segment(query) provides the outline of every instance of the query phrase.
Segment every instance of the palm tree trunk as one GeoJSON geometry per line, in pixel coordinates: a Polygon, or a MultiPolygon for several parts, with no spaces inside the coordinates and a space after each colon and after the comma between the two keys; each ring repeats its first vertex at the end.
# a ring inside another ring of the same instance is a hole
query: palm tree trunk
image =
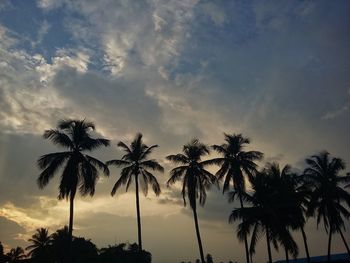
{"type": "Polygon", "coordinates": [[[331,228],[330,226],[329,233],[328,246],[327,261],[329,263],[331,262],[330,256],[331,254],[331,245],[332,233],[331,228]]]}
{"type": "Polygon", "coordinates": [[[69,223],[69,245],[69,252],[67,262],[72,262],[73,256],[72,241],[73,223],[74,205],[74,197],[75,195],[71,193],[70,198],[70,206],[69,223]]]}
{"type": "Polygon", "coordinates": [[[350,255],[350,252],[349,247],[343,234],[339,226],[338,228],[339,232],[341,236],[343,242],[346,248],[349,255],[350,255]]]}
{"type": "Polygon", "coordinates": [[[193,212],[195,224],[196,233],[198,242],[199,249],[201,260],[202,263],[205,263],[204,255],[203,250],[201,238],[199,228],[197,214],[196,210],[194,207],[193,212]]]}
{"type": "Polygon", "coordinates": [[[286,262],[289,263],[289,260],[288,251],[285,247],[285,250],[286,262]]]}
{"type": "Polygon", "coordinates": [[[304,227],[301,227],[301,230],[304,244],[305,248],[305,249],[307,260],[308,263],[312,262],[310,260],[309,250],[308,247],[306,234],[304,230],[304,227]]]}
{"type": "MultiPolygon", "coordinates": [[[[247,236],[245,234],[244,239],[245,246],[246,258],[246,263],[249,263],[250,261],[248,246],[247,236]]],[[[239,195],[240,203],[241,208],[244,208],[242,197],[243,196],[239,195]]],[[[244,220],[243,221],[244,223],[244,220]]]]}
{"type": "Polygon", "coordinates": [[[265,226],[266,228],[266,235],[267,247],[268,251],[269,263],[272,263],[272,257],[270,244],[269,237],[269,230],[267,225],[265,226]]]}
{"type": "Polygon", "coordinates": [[[136,192],[136,202],[137,216],[138,234],[138,239],[139,251],[141,251],[143,250],[142,245],[142,241],[141,226],[140,209],[139,200],[138,179],[138,175],[135,176],[136,192]]]}

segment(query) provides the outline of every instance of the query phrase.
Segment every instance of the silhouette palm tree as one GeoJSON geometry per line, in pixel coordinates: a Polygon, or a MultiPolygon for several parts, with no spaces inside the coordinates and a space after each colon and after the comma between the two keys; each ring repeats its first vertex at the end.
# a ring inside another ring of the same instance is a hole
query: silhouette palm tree
{"type": "Polygon", "coordinates": [[[202,263],[205,262],[202,244],[198,222],[196,202],[197,198],[199,199],[199,204],[204,206],[206,198],[206,192],[216,180],[215,176],[204,168],[211,163],[205,161],[201,161],[202,157],[209,154],[209,148],[205,145],[201,143],[195,138],[191,142],[183,146],[182,153],[167,156],[166,158],[179,166],[171,170],[170,174],[170,178],[167,182],[167,187],[182,179],[182,194],[185,206],[186,204],[186,194],[193,212],[196,232],[200,255],[202,263]]]}
{"type": "Polygon", "coordinates": [[[341,158],[331,158],[328,152],[321,152],[320,154],[311,156],[312,157],[305,159],[308,166],[304,171],[304,180],[305,180],[313,184],[308,211],[309,215],[317,215],[317,226],[322,220],[326,231],[329,235],[328,242],[328,262],[330,262],[330,258],[332,234],[336,232],[339,232],[349,255],[350,255],[350,251],[341,229],[345,229],[343,217],[349,220],[350,213],[343,204],[345,203],[350,207],[350,194],[342,187],[350,181],[350,175],[340,176],[339,172],[345,169],[345,164],[341,158]]]}
{"type": "MultiPolygon", "coordinates": [[[[280,187],[282,186],[281,179],[289,173],[289,165],[280,170],[277,164],[267,164],[265,168],[254,177],[251,178],[252,194],[243,193],[242,198],[252,206],[234,209],[229,218],[229,222],[232,223],[239,219],[242,221],[238,226],[237,236],[243,242],[244,237],[251,233],[250,255],[255,253],[255,247],[260,237],[265,234],[266,238],[269,262],[272,263],[271,244],[278,250],[278,242],[284,247],[286,251],[296,257],[298,253],[298,248],[289,231],[289,227],[296,227],[298,220],[294,218],[296,210],[285,197],[283,191],[280,187]]],[[[230,193],[230,201],[232,201],[236,192],[230,193]]],[[[300,217],[296,216],[297,219],[300,217]]]]}
{"type": "Polygon", "coordinates": [[[158,196],[161,191],[156,177],[150,172],[147,169],[155,171],[164,172],[163,167],[155,160],[147,159],[152,152],[154,148],[158,147],[158,145],[147,146],[142,141],[142,134],[138,133],[129,148],[124,142],[119,142],[118,146],[123,149],[125,153],[120,160],[117,159],[106,162],[107,165],[114,165],[118,167],[124,167],[121,171],[120,177],[115,184],[110,195],[114,196],[116,192],[121,185],[126,185],[126,192],[134,179],[135,181],[136,203],[137,217],[139,250],[142,251],[141,221],[139,198],[139,182],[146,197],[148,190],[148,185],[151,185],[153,192],[158,196]]]}
{"type": "Polygon", "coordinates": [[[66,262],[69,257],[73,257],[71,252],[73,251],[69,251],[70,247],[72,247],[72,244],[70,244],[70,240],[74,241],[74,236],[70,236],[69,231],[69,227],[65,226],[61,229],[59,229],[51,235],[52,243],[52,255],[55,260],[55,262],[61,263],[66,262]],[[68,255],[67,252],[71,254],[72,255],[68,255]]]}
{"type": "Polygon", "coordinates": [[[4,254],[4,249],[2,244],[0,241],[0,263],[4,263],[8,262],[9,258],[4,254]]]}
{"type": "Polygon", "coordinates": [[[102,169],[105,175],[109,175],[108,168],[104,163],[93,157],[83,152],[87,151],[91,151],[100,147],[109,145],[109,140],[101,138],[92,138],[90,132],[94,130],[95,126],[92,122],[88,122],[84,120],[63,120],[58,122],[57,129],[46,130],[43,137],[50,140],[55,144],[68,150],[47,154],[40,157],[37,162],[39,167],[42,171],[39,176],[37,181],[40,188],[45,187],[57,172],[64,166],[61,176],[58,199],[63,199],[65,198],[70,201],[69,230],[69,243],[71,244],[72,240],[74,200],[78,187],[82,196],[89,194],[93,197],[95,190],[95,185],[99,176],[98,169],[102,169]]]}
{"type": "Polygon", "coordinates": [[[7,253],[8,258],[9,261],[7,262],[12,263],[16,263],[25,258],[26,258],[26,256],[23,249],[24,248],[18,247],[14,248],[12,248],[9,253],[7,253]]]}
{"type": "Polygon", "coordinates": [[[285,195],[288,197],[290,204],[294,206],[295,212],[295,219],[299,221],[297,221],[297,229],[301,230],[305,250],[307,261],[309,263],[311,262],[305,230],[305,226],[308,215],[307,212],[307,208],[309,204],[309,200],[311,192],[310,183],[305,182],[303,175],[299,175],[295,173],[287,173],[284,177],[284,186],[283,190],[285,195]]]}
{"type": "Polygon", "coordinates": [[[26,246],[26,250],[29,250],[28,256],[29,256],[36,259],[41,262],[48,262],[49,260],[49,250],[51,246],[52,242],[51,236],[48,233],[48,229],[44,228],[40,228],[36,230],[36,232],[28,241],[32,243],[32,244],[27,247],[26,246]]]}
{"type": "MultiPolygon", "coordinates": [[[[240,134],[234,134],[232,135],[224,134],[225,138],[225,143],[220,145],[213,145],[212,147],[216,152],[222,156],[222,157],[212,159],[210,162],[220,166],[220,168],[216,174],[217,178],[224,181],[223,188],[223,193],[227,192],[230,188],[231,181],[234,190],[240,202],[241,208],[244,208],[242,194],[246,192],[246,186],[244,176],[245,174],[251,179],[257,171],[257,165],[254,161],[262,160],[263,154],[258,151],[244,151],[245,146],[250,143],[249,139],[244,137],[240,134]]],[[[249,255],[247,237],[244,238],[246,257],[246,262],[249,263],[249,255]]]]}

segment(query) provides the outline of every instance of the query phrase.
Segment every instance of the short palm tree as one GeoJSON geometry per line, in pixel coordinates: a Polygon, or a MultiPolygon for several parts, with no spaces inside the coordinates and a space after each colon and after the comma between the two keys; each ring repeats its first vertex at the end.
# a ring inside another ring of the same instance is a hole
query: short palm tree
{"type": "Polygon", "coordinates": [[[111,160],[105,163],[108,165],[114,165],[118,167],[124,167],[121,171],[120,177],[115,184],[112,190],[111,195],[113,196],[121,185],[126,185],[126,192],[134,179],[135,183],[137,217],[139,250],[142,251],[141,221],[139,195],[139,182],[145,195],[148,193],[148,185],[151,185],[153,192],[158,196],[161,192],[159,184],[155,176],[150,172],[148,170],[163,172],[163,168],[156,160],[148,159],[154,148],[158,147],[158,145],[147,146],[142,141],[142,134],[137,134],[129,148],[124,142],[119,142],[118,146],[123,149],[125,153],[121,159],[111,160]]]}
{"type": "MultiPolygon", "coordinates": [[[[232,181],[232,186],[240,202],[241,208],[244,207],[242,195],[246,192],[246,187],[244,175],[248,175],[248,178],[252,178],[257,171],[257,164],[254,162],[261,160],[264,154],[258,151],[244,151],[245,146],[250,143],[249,139],[244,137],[240,134],[234,134],[232,135],[224,134],[225,138],[225,143],[220,145],[213,145],[212,147],[217,153],[221,155],[220,157],[212,159],[211,162],[220,166],[220,168],[216,174],[217,178],[224,181],[223,188],[223,193],[227,192],[230,188],[230,185],[232,181]]],[[[244,238],[246,257],[246,262],[249,263],[249,255],[247,237],[244,238]]]]}
{"type": "Polygon", "coordinates": [[[350,251],[343,234],[342,229],[345,229],[343,217],[350,219],[350,212],[344,205],[350,206],[350,194],[343,188],[346,183],[350,182],[350,175],[340,176],[339,172],[345,169],[345,164],[343,160],[339,158],[331,158],[328,152],[321,152],[320,154],[311,156],[312,157],[305,159],[308,166],[304,171],[304,180],[312,183],[313,185],[308,211],[311,216],[316,214],[317,220],[317,226],[322,220],[326,231],[329,235],[328,242],[328,262],[330,262],[330,258],[332,234],[336,232],[340,233],[342,239],[349,255],[350,255],[350,251]]]}
{"type": "Polygon", "coordinates": [[[8,263],[15,263],[19,262],[23,259],[27,257],[26,256],[23,249],[24,248],[18,247],[14,248],[12,248],[9,253],[6,254],[9,259],[8,263]]]}
{"type": "MultiPolygon", "coordinates": [[[[252,194],[244,193],[242,195],[243,199],[251,206],[233,210],[229,218],[229,222],[232,223],[237,220],[242,220],[238,226],[237,235],[240,240],[244,240],[244,237],[251,233],[250,255],[254,253],[257,242],[264,233],[266,238],[269,262],[272,263],[271,242],[277,250],[279,242],[284,247],[286,251],[296,257],[298,250],[297,246],[291,235],[289,228],[291,226],[295,226],[296,222],[293,218],[295,211],[291,205],[284,200],[283,193],[279,188],[281,184],[281,178],[285,174],[289,172],[289,167],[284,167],[281,172],[277,164],[267,164],[266,168],[257,173],[255,177],[251,178],[252,194]]],[[[231,195],[231,202],[236,194],[234,191],[231,195]]]]}
{"type": "Polygon", "coordinates": [[[63,166],[60,183],[58,199],[69,199],[70,203],[69,228],[69,242],[72,243],[73,219],[74,199],[78,188],[82,196],[89,195],[93,196],[95,192],[95,185],[99,176],[98,170],[102,169],[105,175],[109,174],[107,166],[99,160],[85,153],[101,147],[109,145],[109,140],[102,138],[94,138],[89,134],[95,129],[95,125],[91,122],[83,120],[63,120],[58,122],[57,129],[46,130],[43,137],[50,140],[58,146],[66,149],[66,151],[52,153],[41,156],[37,162],[40,169],[42,170],[37,180],[39,187],[44,188],[59,170],[63,166]]]}
{"type": "Polygon", "coordinates": [[[31,238],[28,241],[32,244],[27,247],[26,246],[26,250],[29,250],[28,256],[29,256],[36,259],[41,262],[47,262],[49,261],[48,256],[49,258],[49,250],[51,245],[51,241],[52,241],[51,237],[48,233],[48,229],[44,228],[40,228],[38,229],[37,229],[35,234],[33,234],[31,238]]]}
{"type": "Polygon", "coordinates": [[[199,204],[203,206],[205,204],[206,196],[206,191],[210,188],[212,184],[216,182],[216,177],[204,168],[210,163],[201,160],[202,157],[209,154],[209,148],[205,145],[201,143],[195,138],[191,142],[183,146],[182,153],[167,156],[166,158],[179,166],[171,170],[170,174],[170,178],[167,182],[168,187],[169,186],[182,179],[182,194],[185,206],[186,204],[186,195],[188,199],[193,212],[196,232],[200,255],[202,263],[205,262],[201,238],[199,229],[197,213],[197,199],[199,199],[199,204]]]}
{"type": "Polygon", "coordinates": [[[51,255],[54,259],[54,262],[61,263],[65,263],[68,261],[72,261],[73,263],[73,252],[75,251],[68,251],[73,247],[71,243],[70,245],[70,240],[74,241],[75,237],[73,236],[71,237],[69,233],[69,229],[66,225],[61,229],[59,229],[51,235],[52,242],[52,246],[51,255]]]}

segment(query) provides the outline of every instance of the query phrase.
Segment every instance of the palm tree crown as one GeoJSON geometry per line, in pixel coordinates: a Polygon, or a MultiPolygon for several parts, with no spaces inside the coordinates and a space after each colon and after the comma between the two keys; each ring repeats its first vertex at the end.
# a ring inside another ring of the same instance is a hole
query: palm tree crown
{"type": "Polygon", "coordinates": [[[155,160],[148,159],[154,148],[158,147],[158,145],[146,146],[142,141],[142,134],[137,134],[135,138],[129,148],[125,143],[121,142],[118,143],[118,146],[123,149],[125,153],[120,160],[111,160],[105,163],[108,165],[114,165],[118,167],[123,167],[120,178],[118,179],[113,188],[111,194],[113,196],[121,185],[126,185],[126,192],[134,179],[136,180],[141,180],[142,190],[146,196],[148,192],[148,185],[152,185],[151,186],[153,190],[156,195],[159,195],[161,190],[158,182],[155,176],[147,170],[151,170],[160,172],[164,172],[164,168],[155,160]]]}
{"type": "Polygon", "coordinates": [[[183,146],[183,152],[175,155],[170,155],[165,158],[175,163],[181,165],[171,170],[170,174],[170,178],[167,182],[168,187],[169,186],[182,179],[182,194],[184,202],[184,205],[186,205],[186,194],[192,209],[196,209],[196,199],[199,198],[199,202],[202,207],[205,203],[206,197],[206,192],[216,180],[215,176],[205,169],[205,167],[211,164],[207,161],[201,161],[202,157],[209,154],[209,148],[205,145],[201,143],[196,139],[193,139],[191,142],[183,146]]]}
{"type": "Polygon", "coordinates": [[[30,250],[29,251],[28,255],[32,257],[38,258],[45,257],[48,253],[48,249],[52,243],[51,241],[52,241],[51,237],[48,233],[48,229],[44,228],[40,228],[36,230],[36,232],[28,241],[32,243],[32,244],[27,247],[26,246],[26,250],[30,250]]]}
{"type": "Polygon", "coordinates": [[[52,178],[63,165],[66,164],[63,171],[59,188],[59,199],[67,198],[71,196],[75,196],[78,185],[81,194],[84,195],[88,194],[93,195],[95,191],[95,186],[98,176],[98,168],[103,170],[106,175],[110,174],[104,163],[89,155],[82,153],[85,151],[91,151],[100,147],[109,145],[109,140],[101,138],[94,139],[90,136],[89,132],[95,129],[95,124],[82,120],[63,120],[58,123],[57,129],[46,130],[43,137],[50,140],[55,144],[59,146],[67,149],[67,151],[48,154],[41,156],[38,161],[39,168],[43,170],[38,179],[38,184],[40,188],[45,187],[52,178]]]}
{"type": "Polygon", "coordinates": [[[8,263],[15,263],[19,262],[23,259],[27,257],[26,256],[23,249],[24,248],[18,247],[14,248],[13,248],[6,254],[9,259],[8,263]]]}
{"type": "Polygon", "coordinates": [[[244,151],[245,145],[250,144],[250,139],[243,137],[241,133],[237,135],[235,134],[231,135],[225,134],[225,143],[220,145],[214,145],[211,147],[223,157],[221,157],[212,159],[212,162],[220,166],[220,168],[216,174],[217,178],[220,180],[224,179],[223,192],[229,191],[231,181],[235,190],[240,192],[245,190],[245,185],[244,174],[248,175],[251,179],[256,172],[257,166],[255,162],[261,160],[263,156],[263,153],[256,151],[244,151]]]}

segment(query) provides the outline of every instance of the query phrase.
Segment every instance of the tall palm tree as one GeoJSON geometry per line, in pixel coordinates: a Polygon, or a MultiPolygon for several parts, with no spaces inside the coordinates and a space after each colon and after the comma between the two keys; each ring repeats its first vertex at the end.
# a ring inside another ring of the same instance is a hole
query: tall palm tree
{"type": "Polygon", "coordinates": [[[350,175],[340,176],[339,172],[345,169],[345,164],[343,160],[339,158],[331,158],[328,152],[325,151],[306,159],[307,167],[304,172],[304,179],[312,183],[313,185],[308,211],[310,215],[317,215],[317,226],[321,221],[323,221],[325,229],[329,236],[328,239],[328,262],[330,262],[330,258],[332,234],[336,232],[339,232],[349,255],[350,255],[349,247],[343,235],[342,229],[345,229],[343,217],[350,219],[350,212],[344,205],[344,203],[350,206],[350,195],[343,187],[346,183],[350,182],[350,175]]]}
{"type": "Polygon", "coordinates": [[[195,138],[191,142],[183,146],[182,153],[167,156],[166,158],[179,166],[171,170],[170,174],[170,178],[167,182],[167,187],[182,179],[182,194],[185,206],[186,204],[186,195],[188,199],[193,212],[196,232],[200,255],[202,263],[205,262],[201,238],[199,229],[196,204],[198,198],[200,205],[204,206],[206,198],[206,191],[210,188],[212,184],[216,182],[216,177],[204,168],[210,163],[201,160],[201,158],[209,154],[209,148],[205,145],[201,143],[195,138]]]}
{"type": "Polygon", "coordinates": [[[156,160],[148,159],[149,156],[154,148],[158,147],[158,145],[147,146],[142,141],[142,134],[138,133],[129,148],[124,142],[119,142],[118,145],[125,153],[121,159],[111,160],[105,163],[108,165],[114,165],[118,167],[124,167],[121,171],[120,177],[115,184],[110,195],[114,196],[116,192],[121,185],[126,185],[126,192],[134,179],[135,183],[137,217],[139,250],[142,251],[141,221],[139,195],[139,182],[146,197],[148,190],[148,185],[151,185],[153,192],[158,196],[161,192],[159,184],[156,178],[149,170],[164,172],[163,168],[156,160]]]}
{"type": "MultiPolygon", "coordinates": [[[[221,157],[212,159],[211,162],[220,166],[220,168],[216,174],[217,178],[224,181],[223,188],[223,193],[227,192],[230,188],[230,184],[232,181],[232,186],[240,202],[241,209],[244,207],[242,195],[246,192],[246,187],[244,175],[246,175],[251,179],[257,171],[257,164],[254,162],[261,160],[263,156],[263,153],[256,151],[244,151],[245,146],[250,143],[249,139],[242,136],[242,134],[234,134],[232,135],[224,134],[225,138],[225,143],[220,145],[213,145],[212,147],[221,157]]],[[[249,254],[247,237],[244,238],[246,257],[246,262],[249,263],[249,254]]]]}
{"type": "MultiPolygon", "coordinates": [[[[272,263],[271,244],[278,250],[278,242],[284,247],[287,253],[291,253],[295,258],[298,253],[298,248],[291,235],[289,228],[297,226],[297,220],[293,218],[297,212],[286,198],[282,189],[281,179],[285,174],[289,173],[289,167],[287,166],[280,170],[277,164],[268,164],[261,172],[257,173],[255,177],[251,178],[252,194],[243,193],[242,197],[250,206],[233,210],[229,218],[229,222],[232,223],[239,219],[242,221],[238,226],[237,235],[240,240],[244,240],[244,237],[251,233],[250,255],[255,253],[255,247],[260,237],[265,233],[269,262],[272,263]]],[[[235,190],[230,195],[230,200],[233,201],[235,190]]]]}
{"type": "Polygon", "coordinates": [[[88,195],[93,196],[95,192],[95,185],[99,176],[98,169],[102,169],[105,175],[110,175],[107,166],[99,160],[83,152],[89,151],[89,152],[102,146],[107,146],[110,144],[109,140],[102,138],[94,138],[89,134],[95,129],[95,125],[91,122],[83,120],[70,120],[65,120],[59,121],[56,129],[45,130],[43,137],[52,141],[54,144],[66,149],[66,151],[47,154],[40,157],[37,162],[39,167],[42,171],[37,180],[39,188],[44,188],[59,170],[63,166],[59,188],[58,199],[69,199],[70,203],[69,228],[69,242],[72,242],[73,221],[74,199],[78,188],[82,196],[88,195]]]}
{"type": "Polygon", "coordinates": [[[49,257],[49,250],[51,245],[51,241],[52,241],[51,237],[48,233],[48,229],[44,228],[40,228],[36,230],[36,232],[28,241],[32,243],[32,244],[27,247],[26,246],[26,250],[29,250],[28,256],[35,258],[41,262],[48,262],[49,260],[48,255],[49,257]]]}

